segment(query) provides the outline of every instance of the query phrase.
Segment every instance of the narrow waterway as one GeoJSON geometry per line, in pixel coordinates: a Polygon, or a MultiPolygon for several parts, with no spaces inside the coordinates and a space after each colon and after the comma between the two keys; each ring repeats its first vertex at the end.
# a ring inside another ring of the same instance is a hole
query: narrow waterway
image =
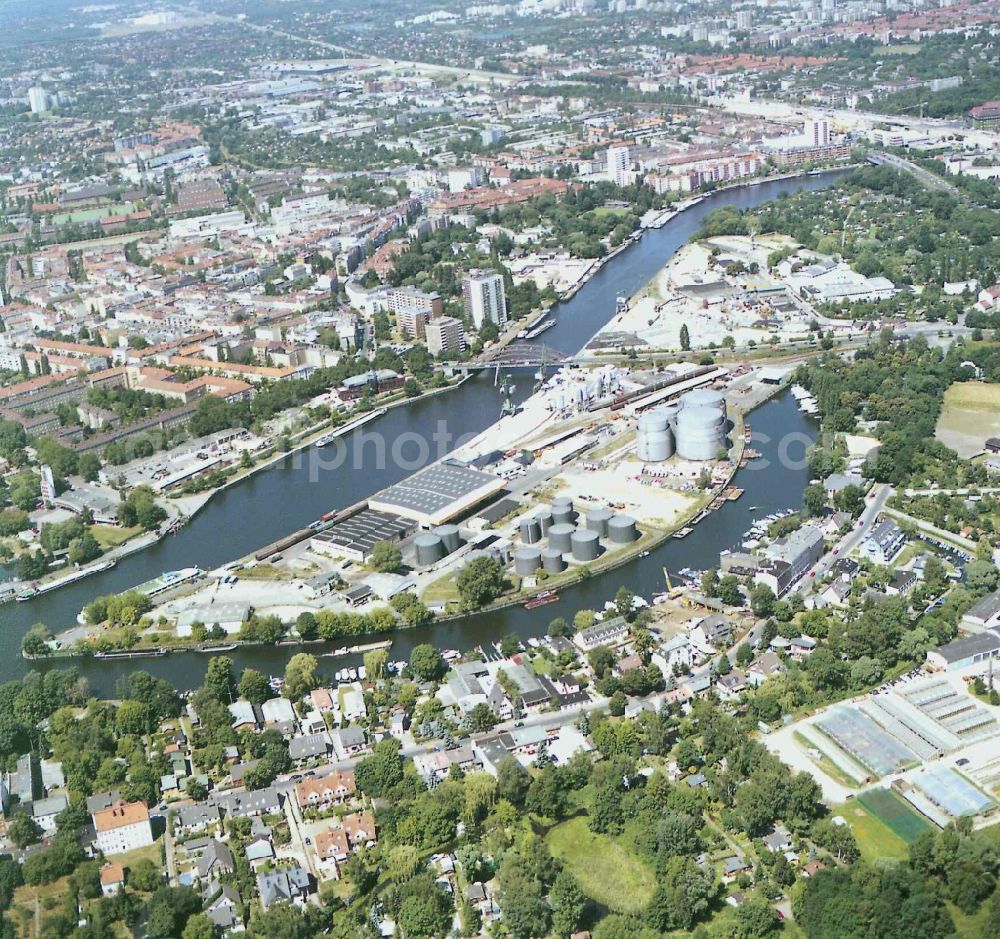
{"type": "MultiPolygon", "coordinates": [[[[499,417],[499,399],[491,375],[480,374],[456,390],[401,407],[344,438],[344,450],[334,452],[311,450],[296,454],[215,496],[185,528],[154,546],[121,561],[115,569],[24,603],[5,605],[0,612],[4,628],[0,636],[0,681],[17,677],[29,668],[19,655],[20,638],[33,623],[42,622],[57,630],[73,623],[80,608],[97,595],[125,590],[168,570],[191,566],[214,568],[303,527],[327,511],[351,505],[445,454],[461,437],[481,432],[499,417]]],[[[764,513],[797,505],[806,482],[805,470],[782,466],[777,459],[777,439],[788,432],[813,433],[788,397],[769,403],[752,416],[753,431],[770,435],[772,443],[755,440],[754,446],[771,460],[769,471],[742,470],[735,483],[747,490],[741,502],[726,506],[701,523],[687,539],[668,542],[646,558],[562,592],[560,601],[532,612],[517,608],[394,635],[393,658],[405,658],[413,644],[429,641],[441,646],[467,648],[512,631],[527,635],[543,633],[550,618],[601,605],[624,583],[636,592],[649,593],[662,587],[662,568],[703,567],[716,562],[719,550],[732,545],[750,524],[749,504],[764,513]]],[[[556,307],[557,324],[537,340],[567,354],[575,353],[614,315],[617,296],[633,294],[697,231],[705,215],[724,205],[748,209],[790,192],[828,187],[840,176],[835,173],[718,192],[641,239],[604,266],[571,300],[556,307]]],[[[111,692],[117,677],[142,667],[186,688],[199,684],[208,656],[176,653],[160,659],[103,661],[87,659],[73,660],[98,691],[111,692]]],[[[239,650],[231,655],[240,666],[251,665],[269,673],[281,672],[294,647],[239,650]]],[[[530,391],[530,381],[521,381],[515,397],[522,400],[530,391]]]]}

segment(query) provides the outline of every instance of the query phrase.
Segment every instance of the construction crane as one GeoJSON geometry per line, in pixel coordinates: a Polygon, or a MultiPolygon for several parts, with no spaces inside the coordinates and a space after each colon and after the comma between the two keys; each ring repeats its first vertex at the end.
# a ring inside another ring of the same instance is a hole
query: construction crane
{"type": "Polygon", "coordinates": [[[917,104],[915,104],[908,107],[898,109],[900,113],[904,113],[908,111],[911,111],[916,108],[920,108],[920,113],[919,115],[922,120],[925,116],[925,108],[929,105],[929,101],[924,101],[917,104]]]}
{"type": "Polygon", "coordinates": [[[669,599],[673,599],[679,596],[683,593],[683,586],[673,587],[669,573],[665,565],[662,569],[664,574],[667,591],[667,596],[669,599]]]}
{"type": "Polygon", "coordinates": [[[846,240],[847,226],[857,206],[856,205],[852,205],[844,221],[844,225],[842,233],[841,251],[843,254],[846,240]]]}

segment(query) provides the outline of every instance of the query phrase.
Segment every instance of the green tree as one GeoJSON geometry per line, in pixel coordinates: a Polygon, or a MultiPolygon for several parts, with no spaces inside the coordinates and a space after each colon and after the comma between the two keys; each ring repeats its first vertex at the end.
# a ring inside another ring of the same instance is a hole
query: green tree
{"type": "Polygon", "coordinates": [[[773,908],[765,900],[754,898],[749,900],[737,909],[735,936],[739,939],[763,939],[778,932],[781,926],[773,908]]]}
{"type": "Polygon", "coordinates": [[[563,870],[555,878],[549,896],[549,901],[552,908],[552,922],[554,934],[565,939],[577,931],[580,927],[586,903],[586,898],[576,878],[567,870],[563,870]]]}
{"type": "Polygon", "coordinates": [[[456,585],[463,604],[471,610],[488,604],[501,595],[506,585],[503,566],[495,559],[483,556],[475,558],[464,566],[456,580],[456,585]]]}
{"type": "Polygon", "coordinates": [[[857,485],[852,484],[845,487],[834,494],[834,506],[840,511],[847,512],[857,518],[865,509],[865,492],[863,488],[857,485]]]}
{"type": "Polygon", "coordinates": [[[752,613],[756,616],[762,618],[769,616],[773,613],[776,601],[775,595],[769,586],[763,583],[759,583],[752,588],[750,597],[752,613]]]}
{"type": "Polygon", "coordinates": [[[803,493],[803,506],[809,515],[814,516],[818,516],[822,515],[826,507],[826,493],[822,486],[814,484],[806,487],[803,493]]]}
{"type": "Polygon", "coordinates": [[[250,668],[245,668],[241,674],[238,690],[240,697],[244,698],[254,704],[259,705],[273,696],[268,680],[260,671],[250,668]]]}
{"type": "Polygon", "coordinates": [[[368,557],[368,563],[376,572],[389,573],[396,571],[402,565],[402,555],[398,546],[391,542],[382,540],[375,543],[368,557]]]}
{"type": "Polygon", "coordinates": [[[218,931],[215,925],[209,917],[203,913],[198,913],[189,918],[184,928],[182,935],[182,939],[218,939],[218,931]]]}
{"type": "Polygon", "coordinates": [[[448,670],[447,664],[439,650],[430,644],[419,644],[412,649],[409,662],[410,670],[419,681],[437,681],[444,677],[448,670]]]}
{"type": "Polygon", "coordinates": [[[679,336],[681,350],[685,351],[689,351],[691,347],[689,328],[685,322],[680,329],[680,338],[679,336]]]}
{"type": "Polygon", "coordinates": [[[41,828],[27,812],[18,812],[9,820],[7,828],[10,839],[18,848],[24,848],[39,841],[43,833],[41,828]]]}
{"type": "Polygon", "coordinates": [[[225,656],[215,656],[209,661],[204,682],[204,686],[214,698],[227,704],[233,700],[234,682],[231,660],[225,656]]]}
{"type": "Polygon", "coordinates": [[[376,649],[365,653],[363,657],[363,662],[366,672],[367,679],[371,681],[378,681],[385,677],[389,659],[389,653],[387,649],[376,649]]]}
{"type": "Polygon", "coordinates": [[[294,701],[298,700],[318,685],[317,669],[318,661],[314,655],[307,653],[297,653],[289,661],[286,667],[282,692],[283,696],[294,701]]]}

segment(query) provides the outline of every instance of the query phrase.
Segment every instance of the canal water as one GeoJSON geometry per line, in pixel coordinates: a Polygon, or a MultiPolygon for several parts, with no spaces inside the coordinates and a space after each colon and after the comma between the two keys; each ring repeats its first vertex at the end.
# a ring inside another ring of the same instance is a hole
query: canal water
{"type": "MultiPolygon", "coordinates": [[[[20,638],[33,623],[42,622],[57,630],[73,624],[80,609],[94,596],[126,590],[165,571],[194,566],[211,569],[296,531],[327,512],[353,504],[441,456],[465,436],[481,432],[498,418],[500,402],[492,374],[479,374],[458,389],[397,408],[344,438],[344,447],[295,454],[218,494],[178,533],[118,563],[117,568],[23,603],[5,605],[0,613],[0,682],[20,676],[30,667],[19,655],[20,638]]],[[[560,601],[530,612],[520,607],[394,634],[393,659],[406,658],[414,644],[427,641],[443,647],[468,648],[514,631],[524,636],[543,634],[550,619],[587,607],[598,608],[623,584],[644,595],[663,589],[662,569],[703,568],[717,563],[719,549],[734,545],[752,521],[749,505],[757,505],[759,514],[798,506],[806,480],[801,443],[788,450],[798,461],[784,466],[777,456],[781,438],[790,433],[810,436],[815,432],[786,395],[753,413],[754,447],[764,453],[769,469],[746,468],[734,482],[747,490],[741,502],[728,504],[699,524],[687,539],[668,541],[648,557],[560,592],[560,601]]],[[[555,308],[557,324],[536,341],[568,354],[577,353],[614,314],[617,296],[634,294],[696,232],[707,213],[727,204],[746,210],[790,192],[829,187],[841,174],[828,174],[718,192],[639,240],[603,267],[570,301],[555,308]]],[[[208,656],[192,653],[140,660],[73,660],[98,692],[110,693],[118,676],[142,668],[163,676],[182,689],[199,685],[208,656]]],[[[231,655],[238,667],[253,666],[267,673],[280,673],[295,647],[237,649],[231,655]]],[[[525,374],[514,397],[522,401],[530,392],[530,380],[525,374]]],[[[71,660],[53,660],[52,666],[67,666],[71,660]]]]}

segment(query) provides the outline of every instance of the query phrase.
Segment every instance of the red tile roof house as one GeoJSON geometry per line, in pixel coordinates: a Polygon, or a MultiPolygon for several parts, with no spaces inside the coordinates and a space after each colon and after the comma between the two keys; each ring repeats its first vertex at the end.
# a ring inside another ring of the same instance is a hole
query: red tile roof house
{"type": "Polygon", "coordinates": [[[302,781],[295,786],[296,802],[300,809],[313,808],[320,809],[342,804],[355,796],[357,792],[357,788],[354,773],[349,771],[336,771],[324,777],[302,781]]]}
{"type": "Polygon", "coordinates": [[[353,848],[368,847],[374,846],[377,842],[376,828],[374,816],[369,813],[357,813],[343,817],[342,826],[353,848]]]}

